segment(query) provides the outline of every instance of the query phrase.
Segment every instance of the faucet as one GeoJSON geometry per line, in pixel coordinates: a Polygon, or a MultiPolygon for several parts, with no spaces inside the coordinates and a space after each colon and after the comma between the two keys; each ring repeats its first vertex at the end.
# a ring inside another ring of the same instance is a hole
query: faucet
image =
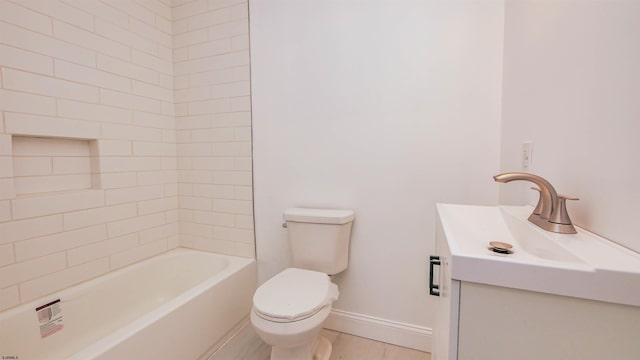
{"type": "Polygon", "coordinates": [[[576,231],[570,219],[566,209],[566,200],[576,200],[578,199],[558,194],[553,186],[546,180],[538,175],[520,172],[509,172],[494,176],[494,181],[502,183],[506,183],[517,180],[522,180],[529,181],[537,185],[540,189],[533,188],[540,191],[540,197],[537,205],[533,212],[529,217],[528,220],[541,228],[548,231],[565,234],[575,234],[576,231]]]}

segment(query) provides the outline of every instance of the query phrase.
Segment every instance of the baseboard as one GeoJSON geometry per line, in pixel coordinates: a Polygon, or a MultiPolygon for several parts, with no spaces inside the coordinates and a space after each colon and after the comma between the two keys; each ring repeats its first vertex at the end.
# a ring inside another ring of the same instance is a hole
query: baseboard
{"type": "Polygon", "coordinates": [[[432,329],[370,316],[333,309],[325,323],[325,328],[392,344],[422,351],[431,352],[432,346],[432,329]]]}

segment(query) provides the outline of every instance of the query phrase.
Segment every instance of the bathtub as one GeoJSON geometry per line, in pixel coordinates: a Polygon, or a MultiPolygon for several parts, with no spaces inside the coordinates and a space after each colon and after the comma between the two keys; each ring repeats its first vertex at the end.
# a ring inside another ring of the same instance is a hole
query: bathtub
{"type": "Polygon", "coordinates": [[[211,354],[229,331],[246,318],[252,306],[252,295],[256,287],[256,267],[254,259],[248,259],[179,248],[46,297],[0,313],[0,356],[24,360],[47,359],[70,359],[77,360],[100,359],[204,359],[211,354]],[[48,309],[57,306],[60,314],[51,313],[48,309]],[[44,307],[60,299],[59,303],[44,307]]]}

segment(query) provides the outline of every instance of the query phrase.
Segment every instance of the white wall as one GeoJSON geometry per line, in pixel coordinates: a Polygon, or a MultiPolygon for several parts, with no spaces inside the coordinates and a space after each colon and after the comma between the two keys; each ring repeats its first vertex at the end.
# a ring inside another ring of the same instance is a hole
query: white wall
{"type": "MultiPolygon", "coordinates": [[[[567,204],[574,223],[640,252],[640,242],[637,232],[637,207],[640,202],[640,163],[637,158],[640,153],[640,108],[639,104],[640,94],[640,2],[632,0],[598,1],[516,1],[506,2],[502,145],[502,171],[520,170],[519,159],[522,141],[533,140],[533,171],[549,180],[559,192],[579,197],[579,201],[567,204]]],[[[501,186],[501,202],[518,204],[526,202],[525,185],[505,184],[501,186]]]]}
{"type": "Polygon", "coordinates": [[[503,8],[501,1],[308,1],[294,0],[266,1],[250,1],[250,9],[256,237],[260,279],[264,281],[290,264],[288,245],[281,224],[282,211],[291,206],[353,208],[356,214],[352,238],[349,269],[335,277],[342,295],[334,308],[356,313],[426,327],[432,327],[431,297],[427,295],[427,260],[434,247],[435,202],[493,204],[497,203],[498,187],[490,177],[498,172],[499,160],[503,8]]]}

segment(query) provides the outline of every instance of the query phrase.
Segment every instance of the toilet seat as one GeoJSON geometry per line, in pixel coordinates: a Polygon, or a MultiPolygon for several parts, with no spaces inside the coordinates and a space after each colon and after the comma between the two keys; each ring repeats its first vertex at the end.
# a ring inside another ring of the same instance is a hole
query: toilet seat
{"type": "Polygon", "coordinates": [[[337,286],[331,282],[327,274],[319,272],[295,268],[288,268],[267,281],[256,290],[253,299],[254,309],[259,316],[267,320],[277,322],[291,322],[305,319],[314,315],[327,305],[338,299],[339,293],[337,286]]]}

